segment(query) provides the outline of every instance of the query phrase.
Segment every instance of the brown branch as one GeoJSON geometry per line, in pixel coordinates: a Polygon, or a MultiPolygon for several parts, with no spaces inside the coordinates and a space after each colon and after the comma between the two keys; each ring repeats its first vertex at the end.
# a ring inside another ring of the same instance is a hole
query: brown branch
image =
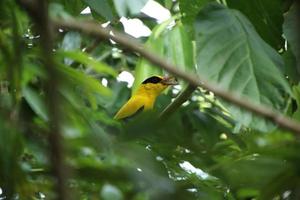
{"type": "Polygon", "coordinates": [[[192,85],[188,85],[178,96],[179,97],[176,97],[174,101],[167,106],[162,112],[159,117],[161,119],[165,119],[178,109],[184,102],[188,100],[194,91],[195,91],[196,87],[192,85]]]}
{"type": "Polygon", "coordinates": [[[48,5],[46,0],[19,0],[20,5],[27,10],[28,14],[29,14],[36,24],[39,32],[41,36],[40,44],[42,49],[42,55],[44,67],[48,74],[45,90],[46,96],[48,101],[49,119],[49,135],[48,133],[49,150],[51,165],[52,172],[55,179],[55,183],[54,183],[57,196],[56,199],[63,200],[70,199],[68,194],[68,190],[66,184],[67,177],[66,176],[67,172],[65,169],[64,160],[64,156],[63,139],[61,135],[60,124],[60,96],[58,92],[59,78],[58,76],[59,74],[56,69],[55,64],[52,54],[53,36],[53,30],[51,22],[48,16],[48,5]]]}
{"type": "Polygon", "coordinates": [[[295,133],[300,134],[300,124],[292,119],[283,115],[277,111],[261,105],[253,103],[246,99],[239,96],[232,92],[226,91],[218,85],[213,84],[207,81],[201,76],[195,76],[187,73],[179,69],[182,69],[168,62],[163,58],[151,52],[143,45],[138,42],[132,38],[126,35],[113,30],[103,28],[96,23],[88,21],[69,20],[67,21],[60,20],[58,21],[54,21],[55,27],[74,29],[82,32],[88,34],[98,37],[106,39],[111,39],[121,45],[133,51],[138,53],[142,56],[147,59],[155,65],[160,67],[172,74],[188,82],[192,86],[196,87],[199,86],[212,92],[225,100],[254,113],[270,120],[277,124],[280,127],[291,131],[295,133]]]}

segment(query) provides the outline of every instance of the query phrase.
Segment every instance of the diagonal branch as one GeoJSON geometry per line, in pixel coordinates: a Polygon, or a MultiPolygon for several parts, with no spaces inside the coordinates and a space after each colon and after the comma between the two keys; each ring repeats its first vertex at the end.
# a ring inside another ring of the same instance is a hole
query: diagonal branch
{"type": "Polygon", "coordinates": [[[159,117],[161,119],[165,119],[178,109],[184,102],[188,100],[194,91],[195,91],[196,87],[192,85],[188,85],[178,96],[179,97],[176,97],[174,101],[169,104],[162,112],[159,117]]]}
{"type": "Polygon", "coordinates": [[[300,124],[294,120],[279,113],[279,111],[274,110],[265,106],[253,103],[246,99],[238,96],[234,92],[225,91],[218,85],[213,84],[209,82],[203,77],[199,76],[195,76],[180,70],[181,68],[168,62],[161,57],[151,52],[145,48],[146,47],[132,38],[126,35],[114,30],[103,28],[98,24],[94,22],[88,21],[80,21],[71,19],[67,21],[57,20],[53,22],[56,27],[72,29],[77,30],[90,35],[108,40],[110,39],[125,47],[130,50],[138,53],[142,56],[147,59],[155,65],[162,68],[172,74],[188,82],[190,85],[195,87],[200,86],[205,89],[210,91],[227,101],[272,121],[280,127],[291,131],[295,133],[300,134],[300,124]]]}

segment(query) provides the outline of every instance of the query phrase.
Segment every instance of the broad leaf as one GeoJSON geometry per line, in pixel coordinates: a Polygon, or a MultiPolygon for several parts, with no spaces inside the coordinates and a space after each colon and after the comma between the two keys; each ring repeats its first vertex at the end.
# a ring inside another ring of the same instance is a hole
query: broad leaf
{"type": "Polygon", "coordinates": [[[283,47],[284,43],[282,36],[282,28],[281,26],[283,22],[282,9],[283,5],[282,4],[283,0],[253,0],[249,1],[245,0],[226,0],[228,7],[236,9],[240,11],[247,16],[263,39],[274,48],[279,49],[283,47]]]}
{"type": "MultiPolygon", "coordinates": [[[[282,110],[284,105],[284,94],[289,93],[290,89],[280,69],[283,67],[283,62],[279,54],[261,39],[249,21],[239,12],[235,10],[227,8],[219,4],[210,4],[199,13],[195,26],[197,48],[197,56],[196,60],[199,74],[220,85],[226,90],[234,91],[235,93],[256,103],[266,105],[275,109],[282,110]]],[[[267,122],[235,107],[228,107],[235,119],[246,125],[262,130],[268,130],[270,127],[267,122]]]]}

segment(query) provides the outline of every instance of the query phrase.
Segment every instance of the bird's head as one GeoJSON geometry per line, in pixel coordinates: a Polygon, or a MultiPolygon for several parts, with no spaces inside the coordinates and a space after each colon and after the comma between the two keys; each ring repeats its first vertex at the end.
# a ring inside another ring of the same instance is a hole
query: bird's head
{"type": "Polygon", "coordinates": [[[163,76],[165,77],[159,76],[151,76],[143,81],[140,87],[143,90],[145,90],[152,93],[157,96],[158,95],[165,89],[169,86],[172,85],[177,85],[178,83],[176,79],[174,77],[170,76],[163,76]]]}

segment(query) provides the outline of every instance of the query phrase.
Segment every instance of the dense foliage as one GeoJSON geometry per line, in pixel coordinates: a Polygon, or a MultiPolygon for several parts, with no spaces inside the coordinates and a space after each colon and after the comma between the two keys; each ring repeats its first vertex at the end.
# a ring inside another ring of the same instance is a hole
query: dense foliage
{"type": "MultiPolygon", "coordinates": [[[[188,84],[180,79],[180,86],[168,90],[158,98],[153,112],[141,114],[127,122],[115,121],[113,116],[130,95],[145,78],[151,75],[168,73],[114,41],[104,40],[68,29],[54,29],[53,51],[47,54],[42,43],[40,21],[23,5],[36,3],[43,0],[0,0],[0,199],[56,199],[65,188],[60,179],[66,179],[66,192],[73,199],[135,200],[166,199],[244,200],[249,199],[300,199],[300,144],[297,134],[280,129],[272,122],[216,97],[214,94],[199,87],[184,104],[164,120],[157,120],[160,113],[188,84]],[[125,71],[134,75],[135,81],[132,87],[118,79],[118,74],[125,71]],[[49,62],[53,64],[49,70],[49,62]]],[[[63,20],[96,20],[100,25],[109,22],[109,26],[124,33],[124,27],[119,19],[123,17],[140,19],[151,31],[151,36],[137,38],[149,49],[193,75],[201,75],[210,81],[255,103],[271,107],[296,120],[300,120],[300,44],[297,27],[298,8],[295,0],[192,0],[156,0],[169,11],[171,18],[159,23],[141,12],[148,0],[48,0],[49,18],[63,20]],[[85,14],[81,13],[88,6],[92,12],[85,14]]]]}

